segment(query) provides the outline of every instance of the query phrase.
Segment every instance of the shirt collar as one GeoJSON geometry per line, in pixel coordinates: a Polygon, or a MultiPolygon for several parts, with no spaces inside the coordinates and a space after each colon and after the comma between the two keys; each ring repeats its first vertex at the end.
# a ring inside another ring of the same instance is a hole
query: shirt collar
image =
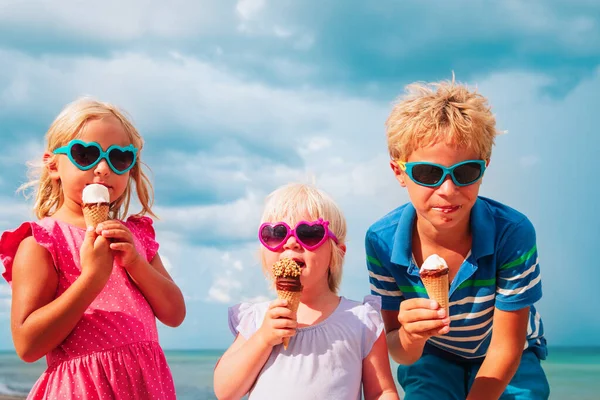
{"type": "MultiPolygon", "coordinates": [[[[471,253],[475,260],[494,253],[495,229],[495,222],[492,214],[486,203],[479,197],[471,210],[470,221],[473,238],[471,253]]],[[[395,234],[391,256],[391,262],[398,265],[409,266],[412,259],[412,233],[416,215],[416,210],[411,203],[407,204],[400,217],[395,234]]]]}

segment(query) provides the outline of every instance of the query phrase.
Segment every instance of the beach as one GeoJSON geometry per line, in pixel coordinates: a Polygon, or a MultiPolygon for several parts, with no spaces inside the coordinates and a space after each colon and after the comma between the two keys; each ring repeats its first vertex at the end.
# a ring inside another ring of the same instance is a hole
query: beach
{"type": "MultiPolygon", "coordinates": [[[[596,347],[588,348],[550,348],[548,359],[541,363],[547,375],[551,390],[550,399],[597,400],[600,392],[600,348],[596,347]]],[[[183,350],[171,351],[167,350],[165,353],[174,378],[178,400],[215,400],[212,383],[214,365],[222,353],[222,350],[183,350]]],[[[21,400],[25,398],[26,394],[46,367],[44,359],[30,364],[22,362],[12,351],[0,352],[0,400],[21,400]]],[[[393,368],[395,376],[395,366],[393,368]]]]}

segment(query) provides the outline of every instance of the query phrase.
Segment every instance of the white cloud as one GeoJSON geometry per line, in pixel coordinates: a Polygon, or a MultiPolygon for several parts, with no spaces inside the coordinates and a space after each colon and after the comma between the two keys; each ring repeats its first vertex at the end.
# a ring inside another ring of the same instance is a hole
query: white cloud
{"type": "Polygon", "coordinates": [[[248,20],[255,19],[260,12],[264,9],[265,4],[265,0],[239,0],[236,6],[236,11],[240,17],[240,18],[244,20],[248,20]]]}
{"type": "Polygon", "coordinates": [[[156,1],[134,0],[123,2],[115,0],[107,0],[100,2],[82,2],[75,0],[67,0],[57,3],[45,0],[34,0],[25,2],[5,0],[0,8],[0,24],[10,27],[21,26],[50,34],[55,32],[104,41],[127,41],[149,37],[175,38],[194,37],[204,34],[224,31],[226,26],[233,27],[232,11],[224,3],[210,0],[197,0],[192,2],[184,0],[173,0],[168,3],[156,1]]]}
{"type": "MultiPolygon", "coordinates": [[[[332,143],[330,139],[325,137],[313,137],[309,138],[307,143],[302,143],[299,148],[299,152],[302,154],[307,154],[320,151],[330,147],[332,143]]],[[[302,140],[304,142],[306,141],[302,140]]]]}

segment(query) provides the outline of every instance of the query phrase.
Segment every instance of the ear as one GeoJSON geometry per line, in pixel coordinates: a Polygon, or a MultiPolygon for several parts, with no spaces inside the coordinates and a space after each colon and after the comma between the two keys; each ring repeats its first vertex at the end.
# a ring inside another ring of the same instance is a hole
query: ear
{"type": "Polygon", "coordinates": [[[342,251],[342,252],[344,256],[345,256],[347,248],[345,244],[342,244],[337,247],[342,251]]]}
{"type": "Polygon", "coordinates": [[[402,187],[406,187],[405,177],[406,177],[405,173],[400,167],[397,163],[396,161],[392,160],[390,162],[390,166],[392,170],[394,173],[395,177],[398,181],[402,187]]]}
{"type": "Polygon", "coordinates": [[[43,156],[43,162],[44,166],[48,171],[49,175],[52,180],[57,181],[60,179],[59,173],[58,172],[56,159],[53,154],[46,152],[43,156]]]}

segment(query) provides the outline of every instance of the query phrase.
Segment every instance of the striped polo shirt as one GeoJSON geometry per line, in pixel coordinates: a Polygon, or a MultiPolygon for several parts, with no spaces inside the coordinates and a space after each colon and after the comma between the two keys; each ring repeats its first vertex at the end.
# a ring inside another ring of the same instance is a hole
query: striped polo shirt
{"type": "MultiPolygon", "coordinates": [[[[503,204],[480,196],[472,208],[470,218],[472,237],[472,248],[452,282],[449,291],[451,330],[446,335],[430,337],[423,351],[444,356],[450,359],[477,361],[485,356],[491,339],[494,310],[513,311],[530,306],[530,313],[525,348],[533,349],[540,359],[545,359],[547,351],[542,322],[539,314],[533,305],[542,295],[541,279],[534,227],[526,216],[503,204]]],[[[416,297],[427,298],[426,291],[419,277],[419,269],[412,256],[412,231],[416,215],[414,207],[409,203],[392,211],[370,227],[365,240],[371,292],[382,297],[382,309],[397,311],[402,300],[416,297]]]]}

